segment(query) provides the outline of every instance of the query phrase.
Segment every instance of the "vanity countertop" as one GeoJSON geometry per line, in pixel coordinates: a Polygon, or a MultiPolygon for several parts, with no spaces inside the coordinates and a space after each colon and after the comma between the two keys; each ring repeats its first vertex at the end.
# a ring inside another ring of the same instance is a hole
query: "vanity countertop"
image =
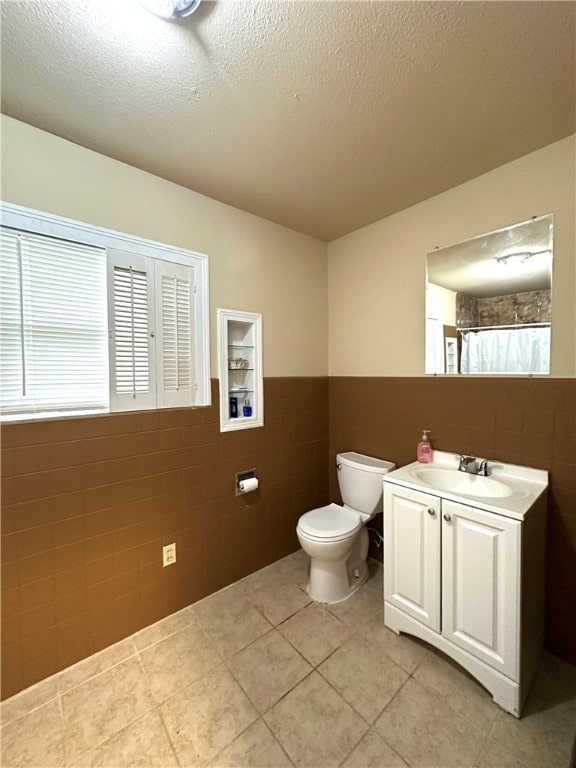
{"type": "Polygon", "coordinates": [[[544,470],[488,460],[488,477],[465,473],[458,470],[460,454],[440,451],[434,451],[434,462],[426,464],[414,462],[384,475],[384,482],[399,485],[509,517],[522,520],[540,496],[545,493],[548,486],[548,472],[544,470]]]}

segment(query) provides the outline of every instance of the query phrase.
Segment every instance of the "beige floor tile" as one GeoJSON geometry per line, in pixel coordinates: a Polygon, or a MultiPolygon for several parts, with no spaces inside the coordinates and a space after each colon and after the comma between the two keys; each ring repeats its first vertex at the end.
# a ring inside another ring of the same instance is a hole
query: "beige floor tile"
{"type": "Polygon", "coordinates": [[[169,735],[181,766],[204,766],[212,760],[250,725],[257,719],[257,712],[225,666],[221,666],[187,688],[180,691],[161,705],[161,712],[169,735]]]}
{"type": "Polygon", "coordinates": [[[512,752],[498,742],[491,738],[488,738],[476,763],[475,768],[524,768],[524,766],[512,752]]]}
{"type": "Polygon", "coordinates": [[[65,757],[61,713],[58,699],[54,699],[7,725],[2,729],[1,740],[1,764],[3,768],[62,768],[65,764],[65,757]]]}
{"type": "Polygon", "coordinates": [[[189,613],[195,623],[199,623],[199,614],[210,612],[212,606],[216,604],[223,605],[231,604],[235,601],[245,597],[245,590],[242,586],[242,580],[233,583],[191,604],[184,609],[181,613],[189,613]]]}
{"type": "Polygon", "coordinates": [[[132,639],[137,650],[142,650],[164,639],[186,627],[196,623],[190,610],[187,608],[145,628],[133,635],[132,639]]]}
{"type": "Polygon", "coordinates": [[[236,590],[225,590],[197,603],[193,607],[193,614],[207,634],[222,657],[227,658],[235,654],[270,630],[272,626],[249,601],[236,590]]]}
{"type": "Polygon", "coordinates": [[[159,704],[178,690],[187,686],[207,673],[221,663],[221,659],[203,630],[196,626],[189,626],[173,634],[141,652],[140,657],[153,696],[159,704]]]}
{"type": "Polygon", "coordinates": [[[240,652],[229,660],[228,666],[260,714],[265,712],[313,670],[300,654],[274,629],[240,652]]]}
{"type": "Polygon", "coordinates": [[[25,768],[175,766],[226,768],[280,768],[294,764],[311,768],[340,765],[344,768],[384,768],[403,765],[450,768],[566,768],[576,725],[576,668],[549,655],[545,655],[520,721],[497,708],[488,694],[456,665],[415,638],[390,632],[382,623],[381,566],[370,560],[370,578],[353,597],[337,605],[325,606],[308,601],[274,629],[273,623],[296,608],[308,577],[308,557],[300,550],[235,584],[1,703],[3,768],[25,768]],[[221,663],[220,651],[237,678],[221,663]],[[257,710],[267,713],[259,721],[257,710]]]}
{"type": "Polygon", "coordinates": [[[235,586],[241,592],[243,596],[247,596],[263,586],[265,586],[278,577],[279,573],[278,567],[276,563],[272,563],[272,564],[256,571],[237,582],[235,586]]]}
{"type": "Polygon", "coordinates": [[[282,634],[313,666],[317,666],[352,635],[353,629],[342,622],[318,603],[311,603],[277,627],[282,634]]]}
{"type": "Polygon", "coordinates": [[[539,701],[545,703],[555,704],[563,702],[571,702],[575,720],[576,718],[576,667],[561,660],[548,653],[544,653],[532,688],[530,692],[530,702],[539,701]]]}
{"type": "Polygon", "coordinates": [[[468,721],[452,710],[444,701],[414,680],[410,679],[387,707],[376,723],[376,729],[396,752],[414,768],[465,768],[473,766],[485,741],[485,735],[468,721]]]}
{"type": "Polygon", "coordinates": [[[310,557],[301,549],[276,562],[278,572],[284,575],[302,588],[306,588],[309,581],[310,557]]]}
{"type": "Polygon", "coordinates": [[[398,635],[384,626],[383,622],[379,619],[361,627],[359,633],[370,645],[381,653],[386,655],[399,666],[411,675],[429,652],[429,646],[405,634],[398,635]]]}
{"type": "Polygon", "coordinates": [[[522,764],[531,768],[563,768],[568,765],[571,749],[576,733],[576,723],[574,717],[574,707],[572,701],[544,702],[531,696],[523,711],[521,720],[503,711],[499,712],[491,734],[492,738],[508,748],[522,764]]]}
{"type": "Polygon", "coordinates": [[[59,693],[58,680],[58,676],[54,676],[28,688],[14,696],[2,702],[0,710],[0,719],[2,728],[11,722],[20,718],[57,697],[59,693]]]}
{"type": "Polygon", "coordinates": [[[498,714],[501,710],[493,701],[491,695],[451,660],[437,652],[431,651],[414,672],[414,677],[423,685],[437,694],[448,702],[451,708],[471,721],[476,727],[488,733],[492,727],[498,714]]]}
{"type": "Polygon", "coordinates": [[[149,689],[144,672],[137,657],[133,657],[70,690],[61,697],[64,721],[64,736],[68,762],[72,762],[83,753],[98,746],[132,722],[138,719],[155,706],[149,689]]]}
{"type": "Polygon", "coordinates": [[[408,678],[408,674],[387,657],[379,654],[364,640],[358,636],[354,636],[346,642],[318,667],[318,670],[355,710],[369,722],[373,722],[408,678]]]}
{"type": "Polygon", "coordinates": [[[325,768],[339,765],[353,749],[367,729],[366,722],[314,671],[266,714],[264,719],[294,764],[298,766],[321,766],[325,768]]]}
{"type": "Polygon", "coordinates": [[[247,596],[250,601],[271,624],[277,625],[291,616],[310,603],[311,599],[302,589],[282,575],[277,575],[267,583],[247,596]]]}
{"type": "Polygon", "coordinates": [[[363,738],[344,763],[342,768],[404,768],[408,765],[397,755],[375,731],[370,730],[363,738]]]}
{"type": "Polygon", "coordinates": [[[375,620],[383,621],[383,602],[377,595],[370,591],[360,589],[347,599],[339,603],[331,604],[326,606],[329,611],[343,622],[357,630],[363,626],[375,620]]]}
{"type": "Polygon", "coordinates": [[[59,676],[60,689],[62,693],[84,682],[135,655],[136,651],[132,638],[127,638],[83,660],[61,672],[59,676]]]}
{"type": "Polygon", "coordinates": [[[175,754],[158,711],[152,710],[141,718],[120,731],[99,747],[87,753],[74,761],[74,768],[175,768],[178,764],[175,754]]]}
{"type": "Polygon", "coordinates": [[[279,577],[283,577],[287,581],[305,589],[308,583],[310,558],[302,550],[300,550],[267,566],[249,575],[236,584],[240,588],[244,594],[249,594],[264,586],[268,585],[279,577]]]}
{"type": "Polygon", "coordinates": [[[368,562],[369,573],[368,578],[362,588],[365,590],[371,591],[383,600],[383,568],[382,564],[371,558],[368,562]]]}
{"type": "Polygon", "coordinates": [[[216,758],[210,764],[211,768],[291,768],[292,764],[270,731],[262,720],[259,720],[252,725],[216,758]]]}

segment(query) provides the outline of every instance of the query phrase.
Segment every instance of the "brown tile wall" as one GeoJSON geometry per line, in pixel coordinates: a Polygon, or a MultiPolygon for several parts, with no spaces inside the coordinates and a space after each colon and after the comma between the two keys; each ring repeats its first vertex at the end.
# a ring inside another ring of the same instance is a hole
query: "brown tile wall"
{"type": "MultiPolygon", "coordinates": [[[[547,536],[547,590],[546,645],[550,651],[576,665],[576,381],[564,379],[369,378],[335,377],[330,379],[330,500],[340,500],[333,460],[339,451],[351,450],[390,460],[402,465],[415,460],[416,447],[423,428],[430,429],[434,446],[440,450],[453,451],[546,469],[550,472],[547,536]]],[[[371,553],[377,557],[381,552],[372,547],[371,553]]],[[[373,522],[381,528],[381,515],[373,522]]]]}
{"type": "MultiPolygon", "coordinates": [[[[273,561],[297,549],[296,520],[304,511],[328,502],[328,380],[324,378],[287,378],[265,380],[265,427],[220,434],[217,406],[8,424],[2,430],[2,694],[4,698],[273,561]],[[234,473],[255,467],[260,481],[259,490],[244,497],[235,497],[234,473]],[[177,563],[162,569],[162,545],[173,542],[177,544],[177,563]]],[[[213,382],[213,404],[218,402],[217,382],[213,382]]]]}
{"type": "MultiPolygon", "coordinates": [[[[339,497],[333,463],[337,451],[354,450],[404,464],[413,460],[421,428],[431,428],[435,447],[549,469],[551,476],[548,519],[547,648],[576,664],[576,383],[572,380],[429,378],[335,378],[266,379],[266,427],[223,435],[219,431],[217,406],[3,425],[2,436],[2,696],[8,696],[296,549],[295,523],[301,513],[339,497]],[[262,487],[255,493],[237,498],[234,494],[234,473],[256,466],[262,487]],[[177,545],[178,563],[164,570],[161,565],[161,546],[174,540],[177,545]]],[[[213,382],[213,403],[217,403],[217,382],[213,382]]]]}

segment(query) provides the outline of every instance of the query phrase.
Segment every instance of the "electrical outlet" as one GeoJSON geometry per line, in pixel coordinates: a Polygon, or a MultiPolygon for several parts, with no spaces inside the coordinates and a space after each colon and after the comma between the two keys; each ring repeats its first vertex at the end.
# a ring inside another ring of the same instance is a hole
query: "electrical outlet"
{"type": "Polygon", "coordinates": [[[174,564],[176,561],[176,544],[175,543],[163,546],[163,567],[174,564]]]}

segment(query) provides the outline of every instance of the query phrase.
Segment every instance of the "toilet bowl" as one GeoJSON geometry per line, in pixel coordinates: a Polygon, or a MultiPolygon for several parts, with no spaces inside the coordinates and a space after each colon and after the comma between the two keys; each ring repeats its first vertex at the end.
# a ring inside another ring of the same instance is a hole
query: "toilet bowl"
{"type": "Polygon", "coordinates": [[[353,452],[338,454],[336,461],[339,485],[344,505],[332,503],[305,513],[298,521],[296,532],[302,548],[311,558],[308,592],[313,600],[324,603],[340,602],[348,597],[365,582],[367,575],[368,534],[364,524],[382,510],[383,475],[395,468],[395,464],[353,452]]]}

